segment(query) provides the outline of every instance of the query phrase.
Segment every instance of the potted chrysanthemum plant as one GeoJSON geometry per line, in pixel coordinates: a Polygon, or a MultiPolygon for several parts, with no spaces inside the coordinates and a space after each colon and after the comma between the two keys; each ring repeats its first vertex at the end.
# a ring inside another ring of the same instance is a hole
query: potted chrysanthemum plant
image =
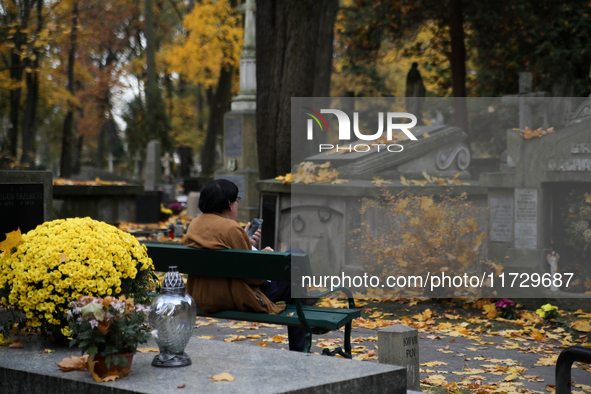
{"type": "Polygon", "coordinates": [[[138,344],[146,343],[151,333],[146,320],[151,308],[140,304],[135,304],[133,299],[123,296],[116,298],[109,296],[103,298],[88,296],[81,296],[76,300],[70,302],[70,307],[66,312],[68,325],[62,329],[63,334],[71,338],[70,347],[77,346],[89,355],[88,364],[92,374],[99,378],[103,378],[108,375],[127,376],[130,372],[132,359],[137,349],[138,344]]]}
{"type": "Polygon", "coordinates": [[[20,312],[25,318],[19,322],[19,330],[23,328],[33,331],[59,333],[61,328],[65,326],[64,314],[69,307],[69,303],[83,295],[106,297],[111,296],[118,297],[122,295],[134,298],[136,303],[149,304],[148,293],[152,287],[153,265],[145,246],[140,244],[136,238],[106,223],[87,218],[60,219],[44,223],[20,237],[20,232],[11,238],[15,240],[0,257],[0,300],[4,307],[20,312]]]}

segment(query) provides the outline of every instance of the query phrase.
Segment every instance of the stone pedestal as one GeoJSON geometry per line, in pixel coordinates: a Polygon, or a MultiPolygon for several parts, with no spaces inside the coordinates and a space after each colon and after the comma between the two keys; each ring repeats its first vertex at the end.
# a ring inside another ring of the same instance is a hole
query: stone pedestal
{"type": "Polygon", "coordinates": [[[257,146],[256,141],[256,53],[255,10],[256,6],[254,0],[247,0],[239,6],[239,10],[244,13],[244,45],[242,49],[240,68],[240,93],[232,100],[231,112],[225,114],[224,123],[224,155],[223,168],[216,171],[215,179],[227,179],[235,183],[239,187],[241,202],[238,206],[238,221],[247,222],[260,215],[259,208],[259,194],[256,188],[256,183],[259,179],[257,146]]]}
{"type": "Polygon", "coordinates": [[[148,143],[146,156],[145,173],[145,191],[153,191],[157,190],[157,186],[161,183],[162,172],[161,163],[161,146],[160,142],[156,140],[153,140],[148,143]]]}
{"type": "Polygon", "coordinates": [[[215,178],[230,180],[238,186],[241,200],[238,206],[238,221],[247,222],[259,216],[259,194],[256,188],[256,183],[259,179],[257,146],[256,141],[256,111],[231,111],[225,115],[224,124],[224,167],[216,171],[215,178]]]}
{"type": "Polygon", "coordinates": [[[396,324],[385,329],[378,331],[378,355],[379,363],[406,367],[407,372],[407,389],[420,391],[419,356],[418,330],[400,324],[396,324]]]}

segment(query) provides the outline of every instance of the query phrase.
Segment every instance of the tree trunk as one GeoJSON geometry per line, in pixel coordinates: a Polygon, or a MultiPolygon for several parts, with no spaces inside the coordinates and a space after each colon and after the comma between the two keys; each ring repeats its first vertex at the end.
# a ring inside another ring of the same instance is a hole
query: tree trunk
{"type": "MultiPolygon", "coordinates": [[[[27,60],[30,64],[31,71],[27,73],[26,78],[27,94],[25,107],[25,111],[23,116],[22,137],[22,149],[21,164],[31,169],[35,167],[36,137],[36,114],[38,102],[39,90],[39,68],[40,58],[42,54],[42,50],[34,49],[35,59],[31,62],[28,58],[27,60]]],[[[43,25],[43,15],[42,11],[43,1],[39,0],[37,3],[37,21],[36,35],[38,36],[42,29],[43,25]]]]}
{"type": "MultiPolygon", "coordinates": [[[[19,15],[18,9],[13,11],[14,7],[9,7],[8,20],[16,25],[20,23],[18,30],[14,35],[12,40],[14,45],[11,51],[10,58],[10,77],[13,82],[21,82],[24,66],[20,54],[21,46],[27,44],[27,35],[21,31],[28,28],[28,21],[32,4],[26,2],[21,9],[22,13],[19,15]]],[[[18,135],[19,131],[19,117],[21,93],[21,87],[10,91],[10,113],[9,117],[10,121],[6,150],[11,157],[15,160],[17,159],[18,135]]]]}
{"type": "Polygon", "coordinates": [[[449,0],[449,10],[450,14],[449,23],[450,30],[451,52],[450,60],[452,71],[452,86],[453,96],[455,125],[469,134],[469,128],[467,115],[466,94],[466,69],[465,65],[466,61],[466,52],[464,38],[462,0],[449,0]]]}
{"type": "Polygon", "coordinates": [[[170,134],[170,122],[166,110],[166,103],[163,97],[157,79],[155,57],[157,45],[154,29],[154,17],[152,0],[145,0],[146,12],[146,21],[145,26],[147,70],[147,81],[145,89],[146,103],[146,130],[147,140],[156,139],[160,141],[163,151],[173,152],[173,143],[170,134]]]}
{"type": "MultiPolygon", "coordinates": [[[[72,175],[72,146],[73,138],[72,133],[74,112],[74,108],[70,105],[64,124],[62,143],[62,148],[60,174],[61,178],[70,178],[72,175]]],[[[68,91],[74,96],[74,70],[76,46],[77,34],[78,4],[78,1],[75,1],[73,5],[72,18],[72,29],[70,46],[68,60],[68,91]]]]}
{"type": "MultiPolygon", "coordinates": [[[[152,0],[145,0],[145,25],[146,47],[146,67],[147,77],[145,89],[147,128],[154,124],[154,111],[157,104],[156,91],[155,49],[154,24],[153,7],[152,0]]],[[[151,138],[151,133],[148,133],[151,138]]]]}
{"type": "Polygon", "coordinates": [[[334,39],[334,25],[339,6],[338,0],[329,0],[321,2],[319,12],[320,16],[317,46],[315,63],[314,84],[314,88],[313,97],[330,97],[330,84],[333,65],[334,39]]]}
{"type": "Polygon", "coordinates": [[[257,0],[256,32],[266,32],[256,36],[257,85],[257,137],[260,178],[266,179],[290,172],[292,163],[298,162],[309,154],[309,147],[303,144],[292,151],[291,144],[291,97],[310,97],[317,93],[322,96],[327,95],[330,77],[328,62],[332,63],[332,56],[322,56],[323,60],[317,58],[320,51],[329,51],[332,55],[332,48],[327,43],[321,44],[330,37],[324,24],[334,21],[334,16],[328,17],[338,4],[333,0],[311,1],[313,0],[287,1],[257,0]],[[316,77],[317,71],[328,75],[320,83],[320,77],[316,77]]]}
{"type": "Polygon", "coordinates": [[[201,153],[202,176],[211,177],[215,171],[216,145],[218,138],[223,132],[223,125],[224,113],[229,110],[231,99],[231,92],[232,78],[234,71],[233,66],[228,69],[221,65],[221,70],[215,95],[209,88],[208,93],[208,105],[210,109],[208,125],[205,143],[201,153]]]}

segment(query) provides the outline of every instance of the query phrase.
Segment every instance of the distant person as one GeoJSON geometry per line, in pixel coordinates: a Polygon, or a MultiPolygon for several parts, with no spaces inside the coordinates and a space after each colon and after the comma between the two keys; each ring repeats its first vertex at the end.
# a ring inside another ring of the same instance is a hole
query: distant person
{"type": "Polygon", "coordinates": [[[406,84],[406,110],[417,117],[417,125],[424,125],[422,118],[422,109],[424,105],[426,92],[421,75],[418,69],[418,62],[413,62],[410,70],[407,75],[406,84]]]}

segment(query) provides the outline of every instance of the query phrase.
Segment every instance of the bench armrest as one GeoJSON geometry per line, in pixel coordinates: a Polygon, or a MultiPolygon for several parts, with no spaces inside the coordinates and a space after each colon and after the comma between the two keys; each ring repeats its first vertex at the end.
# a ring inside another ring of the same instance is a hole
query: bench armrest
{"type": "MultiPolygon", "coordinates": [[[[355,309],[355,302],[352,293],[348,288],[342,287],[338,287],[331,290],[323,292],[318,294],[314,294],[312,298],[317,298],[324,297],[331,294],[335,292],[342,291],[347,296],[348,300],[348,309],[355,309]]],[[[308,333],[311,329],[306,319],[304,314],[302,305],[301,298],[295,298],[294,301],[296,308],[296,312],[299,319],[302,325],[308,333]]],[[[308,294],[306,295],[312,296],[308,294]]]]}

